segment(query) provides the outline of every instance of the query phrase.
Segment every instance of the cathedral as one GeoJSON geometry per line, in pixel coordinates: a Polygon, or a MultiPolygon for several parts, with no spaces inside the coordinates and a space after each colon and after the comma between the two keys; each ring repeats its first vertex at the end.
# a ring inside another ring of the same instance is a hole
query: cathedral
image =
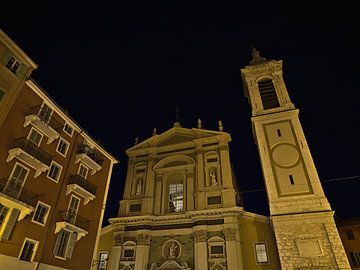
{"type": "Polygon", "coordinates": [[[124,270],[250,270],[254,269],[313,270],[351,269],[335,224],[331,207],[324,193],[298,116],[299,111],[291,101],[282,76],[282,61],[268,60],[260,56],[259,52],[253,49],[251,62],[241,70],[245,96],[251,107],[251,120],[254,139],[258,149],[267,195],[270,212],[270,217],[260,215],[246,211],[242,206],[229,155],[230,134],[224,132],[220,121],[217,131],[203,129],[199,120],[197,128],[185,128],[177,121],[171,129],[160,134],[156,134],[125,151],[129,159],[123,197],[120,203],[118,215],[109,219],[110,224],[102,229],[93,269],[124,270]]]}

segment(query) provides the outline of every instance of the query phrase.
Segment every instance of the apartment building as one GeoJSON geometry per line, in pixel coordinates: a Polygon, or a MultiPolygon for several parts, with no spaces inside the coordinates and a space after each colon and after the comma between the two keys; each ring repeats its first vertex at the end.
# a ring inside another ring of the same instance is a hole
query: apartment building
{"type": "Polygon", "coordinates": [[[0,264],[3,269],[90,269],[98,240],[104,213],[105,206],[113,165],[119,161],[105,149],[85,131],[39,86],[30,78],[31,72],[38,66],[0,29],[0,264]]]}

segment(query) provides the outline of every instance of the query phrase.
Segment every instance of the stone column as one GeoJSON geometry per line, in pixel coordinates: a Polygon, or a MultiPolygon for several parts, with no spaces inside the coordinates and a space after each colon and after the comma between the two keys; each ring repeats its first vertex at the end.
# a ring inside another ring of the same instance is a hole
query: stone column
{"type": "Polygon", "coordinates": [[[119,269],[119,264],[120,264],[122,248],[123,240],[123,232],[121,231],[119,232],[114,232],[114,245],[112,249],[110,254],[109,265],[109,270],[115,270],[119,269]]]}
{"type": "Polygon", "coordinates": [[[153,213],[154,205],[154,200],[155,180],[155,174],[153,170],[152,171],[154,161],[154,157],[153,156],[149,156],[148,160],[147,169],[146,179],[144,187],[145,189],[144,195],[145,194],[144,198],[142,200],[142,210],[143,214],[151,214],[153,213]]]}
{"type": "Polygon", "coordinates": [[[186,170],[187,187],[186,192],[186,198],[187,202],[186,205],[186,209],[187,211],[192,210],[194,210],[194,175],[193,170],[186,170]]]}
{"type": "MultiPolygon", "coordinates": [[[[194,231],[194,256],[195,270],[208,270],[208,258],[207,253],[208,255],[207,248],[207,231],[205,230],[200,230],[198,231],[194,231]]],[[[227,268],[230,269],[232,268],[227,268]]]]}
{"type": "Polygon", "coordinates": [[[236,204],[236,196],[235,191],[232,180],[232,173],[229,154],[229,148],[226,142],[220,142],[220,151],[221,169],[223,188],[222,190],[223,206],[228,207],[237,205],[236,204]]]}
{"type": "Polygon", "coordinates": [[[204,164],[203,152],[204,152],[201,145],[200,144],[196,150],[196,164],[197,162],[196,168],[197,172],[196,176],[197,178],[195,182],[195,192],[194,191],[195,197],[195,209],[197,210],[201,209],[205,209],[206,205],[206,196],[204,192],[205,185],[204,164]]]}
{"type": "Polygon", "coordinates": [[[135,257],[135,266],[134,270],[147,270],[147,266],[149,258],[150,242],[150,235],[149,235],[145,233],[139,233],[137,236],[136,259],[135,257]]]}
{"type": "Polygon", "coordinates": [[[241,254],[239,254],[239,247],[236,246],[241,244],[236,241],[236,237],[237,231],[236,229],[228,229],[228,228],[223,230],[224,236],[225,234],[226,248],[227,268],[227,269],[236,270],[241,270],[243,269],[242,265],[242,261],[241,254]]]}
{"type": "Polygon", "coordinates": [[[154,214],[160,214],[161,212],[162,191],[162,187],[163,175],[161,174],[157,174],[156,177],[155,181],[155,185],[154,208],[154,214]]]}

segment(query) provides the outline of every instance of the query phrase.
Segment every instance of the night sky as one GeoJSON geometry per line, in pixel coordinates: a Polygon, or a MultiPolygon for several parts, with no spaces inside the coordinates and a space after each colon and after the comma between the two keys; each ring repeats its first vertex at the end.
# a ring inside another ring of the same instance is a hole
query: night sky
{"type": "Polygon", "coordinates": [[[265,4],[258,2],[244,5],[239,0],[237,4],[192,4],[164,2],[160,4],[135,2],[132,6],[121,0],[117,5],[96,2],[96,6],[92,3],[67,5],[51,4],[9,4],[1,6],[0,28],[40,66],[31,76],[44,89],[86,130],[122,162],[114,167],[105,215],[104,225],[108,218],[116,216],[126,175],[127,158],[124,151],[132,146],[136,136],[141,141],[151,136],[154,127],[161,133],[172,127],[175,118],[174,109],[181,108],[180,121],[183,127],[196,127],[197,118],[202,118],[204,129],[217,129],[217,120],[223,120],[224,130],[231,134],[230,154],[244,202],[244,210],[268,215],[267,202],[257,150],[252,137],[249,106],[245,97],[239,70],[249,63],[253,45],[268,59],[283,60],[284,78],[291,98],[296,107],[300,109],[300,119],[325,192],[337,215],[344,218],[360,216],[359,198],[360,174],[359,68],[358,17],[355,7],[332,6],[328,2],[326,7],[307,6],[295,2],[278,4],[269,1],[265,4]]]}

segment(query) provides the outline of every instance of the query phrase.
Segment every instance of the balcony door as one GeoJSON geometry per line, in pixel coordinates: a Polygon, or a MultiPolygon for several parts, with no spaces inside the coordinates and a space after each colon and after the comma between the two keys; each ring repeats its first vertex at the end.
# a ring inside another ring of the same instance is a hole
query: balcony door
{"type": "Polygon", "coordinates": [[[16,199],[18,199],[19,196],[27,176],[29,171],[28,169],[24,167],[17,163],[14,168],[10,178],[9,179],[4,189],[3,193],[7,195],[16,199]]]}
{"type": "Polygon", "coordinates": [[[78,210],[80,202],[80,199],[74,196],[72,196],[70,200],[68,209],[67,214],[67,222],[72,223],[70,224],[75,224],[76,218],[76,217],[78,210]]]}

